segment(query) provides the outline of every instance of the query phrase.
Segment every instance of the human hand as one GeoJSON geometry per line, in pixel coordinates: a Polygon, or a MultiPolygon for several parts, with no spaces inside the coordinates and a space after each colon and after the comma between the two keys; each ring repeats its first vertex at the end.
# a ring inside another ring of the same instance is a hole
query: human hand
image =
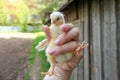
{"type": "MultiPolygon", "coordinates": [[[[56,55],[67,52],[73,51],[78,47],[79,39],[79,30],[77,28],[73,28],[75,27],[71,24],[65,24],[61,26],[61,31],[62,29],[63,34],[62,34],[56,39],[55,44],[59,46],[57,46],[55,47],[49,51],[49,54],[54,56],[55,55],[56,55]]],[[[50,30],[48,26],[44,26],[43,29],[46,35],[46,36],[48,43],[51,39],[50,30]]]]}
{"type": "MultiPolygon", "coordinates": [[[[56,39],[55,44],[58,45],[49,51],[50,56],[51,54],[52,56],[62,54],[60,53],[72,52],[74,51],[75,52],[75,56],[70,60],[66,62],[62,63],[57,63],[54,70],[56,74],[58,74],[61,76],[49,76],[45,75],[47,76],[43,79],[46,80],[69,80],[72,70],[78,65],[83,55],[81,52],[83,48],[84,48],[88,45],[86,44],[83,42],[83,43],[79,45],[79,30],[77,28],[73,28],[75,27],[71,24],[65,24],[61,26],[61,31],[62,29],[63,34],[62,34],[56,39]]],[[[48,26],[44,26],[43,29],[46,35],[47,41],[49,42],[51,38],[50,31],[49,27],[48,26]]],[[[49,72],[51,69],[50,67],[49,72]]]]}

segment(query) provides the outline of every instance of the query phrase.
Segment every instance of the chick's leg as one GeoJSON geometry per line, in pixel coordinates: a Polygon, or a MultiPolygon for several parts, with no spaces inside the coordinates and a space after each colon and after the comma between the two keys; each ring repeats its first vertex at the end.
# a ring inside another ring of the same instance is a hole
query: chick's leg
{"type": "Polygon", "coordinates": [[[46,72],[42,72],[42,74],[49,75],[49,76],[56,75],[54,70],[56,65],[56,63],[54,57],[54,56],[49,55],[47,56],[49,63],[50,61],[50,66],[51,64],[49,71],[45,73],[46,72]]]}
{"type": "Polygon", "coordinates": [[[54,71],[55,65],[54,63],[52,66],[51,64],[51,68],[50,71],[46,72],[42,72],[41,74],[52,76],[52,75],[56,75],[54,71]]]}
{"type": "Polygon", "coordinates": [[[52,76],[52,75],[56,75],[54,69],[56,65],[55,58],[54,56],[48,55],[48,61],[49,61],[51,66],[49,72],[48,70],[47,75],[52,76]]]}
{"type": "Polygon", "coordinates": [[[52,75],[56,75],[54,70],[55,68],[55,64],[54,64],[52,65],[51,66],[51,71],[47,72],[47,75],[52,76],[52,75]]]}
{"type": "Polygon", "coordinates": [[[74,66],[75,68],[78,64],[83,55],[81,52],[87,45],[88,47],[88,44],[84,42],[83,42],[79,45],[81,46],[78,46],[76,50],[74,52],[74,56],[71,60],[64,62],[66,63],[61,64],[63,69],[67,71],[69,71],[73,69],[74,69],[74,66]]]}

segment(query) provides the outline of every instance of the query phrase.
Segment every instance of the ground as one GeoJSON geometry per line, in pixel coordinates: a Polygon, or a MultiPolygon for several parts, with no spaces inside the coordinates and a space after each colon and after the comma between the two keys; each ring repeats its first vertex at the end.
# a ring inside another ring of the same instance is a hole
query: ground
{"type": "Polygon", "coordinates": [[[0,33],[0,80],[23,80],[24,75],[25,71],[26,67],[27,69],[28,63],[28,56],[30,53],[32,42],[34,38],[34,34],[30,33],[12,33],[6,34],[6,33],[4,34],[0,33]]]}

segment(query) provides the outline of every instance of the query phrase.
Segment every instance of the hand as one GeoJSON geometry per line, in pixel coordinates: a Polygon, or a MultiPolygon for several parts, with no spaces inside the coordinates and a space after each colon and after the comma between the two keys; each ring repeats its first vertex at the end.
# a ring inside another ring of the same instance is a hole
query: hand
{"type": "MultiPolygon", "coordinates": [[[[59,45],[49,51],[49,54],[55,56],[53,55],[57,55],[63,53],[68,52],[72,51],[71,52],[76,50],[79,45],[79,30],[77,28],[73,28],[75,27],[71,24],[65,24],[61,26],[61,31],[62,29],[63,34],[62,34],[56,39],[55,44],[57,45],[59,45]]],[[[72,59],[64,63],[57,63],[54,69],[56,74],[58,74],[58,76],[52,75],[54,76],[50,76],[46,75],[44,79],[45,80],[69,80],[72,70],[79,64],[80,60],[81,59],[83,55],[81,54],[81,50],[78,55],[73,57],[72,59]]],[[[51,38],[50,31],[49,27],[48,26],[44,26],[43,29],[46,35],[47,41],[49,42],[51,38]]],[[[83,45],[83,48],[87,46],[83,45]]],[[[48,69],[51,70],[51,69],[52,68],[48,69]]]]}
{"type": "MultiPolygon", "coordinates": [[[[49,51],[49,54],[54,56],[55,55],[56,55],[67,52],[75,50],[78,46],[79,38],[79,30],[77,28],[73,28],[75,27],[71,24],[65,24],[61,26],[61,30],[63,31],[63,34],[62,34],[57,38],[55,42],[57,46],[49,51]]],[[[50,31],[48,26],[44,26],[43,29],[45,32],[48,43],[49,42],[51,38],[50,31]]]]}

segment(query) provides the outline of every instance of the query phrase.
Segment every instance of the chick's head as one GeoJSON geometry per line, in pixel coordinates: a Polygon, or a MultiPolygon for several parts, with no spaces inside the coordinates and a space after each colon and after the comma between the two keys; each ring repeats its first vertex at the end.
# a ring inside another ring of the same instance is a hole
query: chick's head
{"type": "Polygon", "coordinates": [[[62,13],[58,12],[54,12],[50,15],[51,23],[51,24],[58,25],[64,24],[65,22],[64,15],[62,13]]]}

